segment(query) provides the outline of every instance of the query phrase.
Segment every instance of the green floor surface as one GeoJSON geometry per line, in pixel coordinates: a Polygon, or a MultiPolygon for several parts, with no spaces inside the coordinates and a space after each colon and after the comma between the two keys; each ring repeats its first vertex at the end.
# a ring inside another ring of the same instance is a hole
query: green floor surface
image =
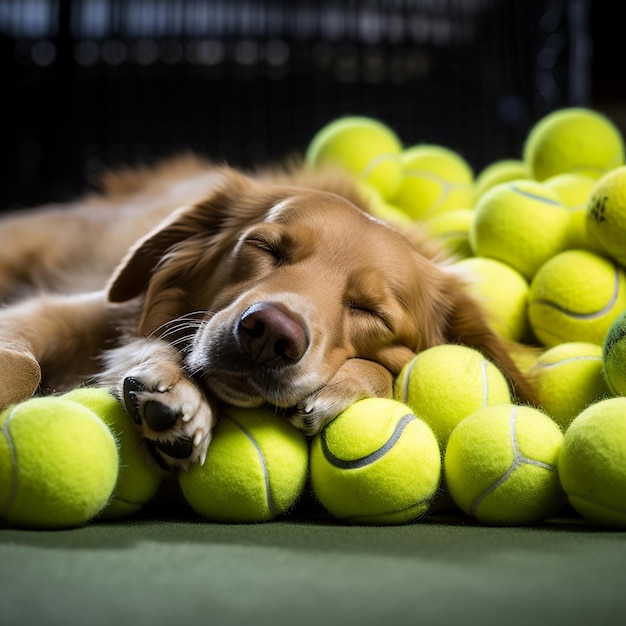
{"type": "Polygon", "coordinates": [[[0,529],[0,626],[95,626],[278,625],[434,625],[471,624],[506,626],[552,624],[601,626],[626,623],[626,533],[594,530],[576,523],[556,523],[530,528],[491,528],[450,520],[431,520],[398,527],[351,527],[316,521],[289,520],[255,525],[222,525],[187,519],[137,519],[114,523],[96,523],[74,530],[49,532],[0,529]]]}

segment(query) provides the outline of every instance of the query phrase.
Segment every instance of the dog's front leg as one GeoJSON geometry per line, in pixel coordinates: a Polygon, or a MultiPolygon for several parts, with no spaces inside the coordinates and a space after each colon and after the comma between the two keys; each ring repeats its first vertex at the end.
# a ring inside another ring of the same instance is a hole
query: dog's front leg
{"type": "Polygon", "coordinates": [[[290,417],[291,423],[308,435],[313,435],[320,431],[325,425],[356,401],[369,397],[386,397],[391,398],[393,393],[393,378],[389,370],[376,362],[355,358],[351,358],[344,363],[326,385],[300,403],[295,414],[290,417]]]}
{"type": "Polygon", "coordinates": [[[108,351],[104,357],[106,366],[98,378],[100,384],[109,388],[125,406],[130,417],[137,427],[152,453],[164,467],[187,469],[197,463],[203,464],[208,449],[215,420],[216,408],[197,383],[185,373],[180,351],[162,339],[138,338],[118,348],[108,351]]]}
{"type": "Polygon", "coordinates": [[[95,372],[97,356],[107,342],[115,337],[118,316],[124,317],[125,306],[108,305],[103,291],[77,295],[50,295],[33,297],[0,309],[0,408],[30,398],[41,384],[44,391],[61,391],[73,388],[95,372]]]}

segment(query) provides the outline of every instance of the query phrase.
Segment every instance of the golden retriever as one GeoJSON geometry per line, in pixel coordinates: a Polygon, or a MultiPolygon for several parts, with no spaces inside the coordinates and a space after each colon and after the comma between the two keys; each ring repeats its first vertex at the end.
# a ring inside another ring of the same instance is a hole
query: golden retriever
{"type": "Polygon", "coordinates": [[[510,357],[505,342],[491,331],[480,304],[470,297],[463,278],[416,226],[407,233],[372,216],[352,180],[337,172],[313,172],[300,165],[246,174],[188,156],[151,168],[124,171],[104,177],[103,191],[67,205],[49,206],[4,217],[0,223],[0,369],[0,406],[22,400],[37,392],[63,391],[85,382],[107,386],[121,399],[138,431],[162,466],[186,468],[204,460],[220,402],[247,408],[269,404],[310,436],[350,404],[366,396],[391,396],[393,379],[417,351],[449,341],[476,347],[503,369],[519,399],[531,400],[533,391],[510,357]]]}

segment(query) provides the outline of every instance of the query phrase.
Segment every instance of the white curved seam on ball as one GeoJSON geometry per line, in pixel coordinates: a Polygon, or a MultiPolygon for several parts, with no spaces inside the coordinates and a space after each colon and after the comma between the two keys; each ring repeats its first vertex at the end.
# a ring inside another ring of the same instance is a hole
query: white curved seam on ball
{"type": "Polygon", "coordinates": [[[257,452],[260,461],[264,479],[265,482],[266,496],[269,511],[272,516],[276,515],[277,511],[273,501],[269,479],[269,474],[263,453],[258,443],[248,429],[247,429],[241,423],[231,416],[227,416],[244,434],[252,444],[257,452]]]}
{"type": "Polygon", "coordinates": [[[17,453],[10,433],[9,426],[12,419],[17,408],[17,405],[9,414],[3,426],[3,433],[7,441],[11,455],[13,471],[13,478],[8,499],[3,511],[0,512],[0,517],[6,517],[12,508],[17,496],[18,484],[18,476],[17,453]]]}
{"type": "Polygon", "coordinates": [[[382,153],[370,160],[361,173],[361,178],[366,178],[381,164],[389,160],[397,160],[397,155],[390,153],[382,153]]]}
{"type": "Polygon", "coordinates": [[[546,463],[526,458],[520,451],[517,443],[516,432],[516,420],[518,407],[514,406],[511,411],[510,418],[510,433],[514,456],[513,461],[507,471],[494,483],[475,499],[471,508],[471,512],[475,517],[479,505],[488,495],[494,491],[510,477],[514,471],[524,464],[528,464],[543,468],[551,471],[555,471],[555,467],[546,463]]]}
{"type": "Polygon", "coordinates": [[[619,292],[620,272],[618,267],[614,264],[614,273],[615,277],[614,284],[614,288],[610,301],[601,309],[591,313],[577,313],[569,310],[549,300],[543,299],[534,300],[531,304],[538,304],[550,307],[561,313],[578,320],[592,320],[601,317],[610,311],[616,303],[619,292]]]}
{"type": "Polygon", "coordinates": [[[410,376],[414,366],[416,362],[419,357],[419,355],[413,358],[407,367],[404,378],[402,388],[402,402],[405,403],[407,402],[408,396],[410,376]]]}
{"type": "Polygon", "coordinates": [[[483,396],[482,407],[486,407],[488,403],[488,391],[489,393],[487,374],[487,360],[483,359],[481,363],[481,372],[483,388],[483,396]]]}
{"type": "Polygon", "coordinates": [[[602,358],[598,356],[588,355],[580,355],[566,358],[554,363],[539,364],[539,369],[550,369],[566,364],[573,362],[586,360],[591,361],[597,361],[602,362],[602,358]]]}
{"type": "Polygon", "coordinates": [[[427,208],[425,215],[428,215],[440,207],[447,199],[454,190],[464,190],[468,191],[472,188],[470,185],[463,183],[453,183],[434,173],[427,170],[415,169],[407,169],[404,173],[404,177],[414,176],[418,176],[436,183],[440,185],[442,189],[442,193],[438,197],[437,201],[427,208]]]}
{"type": "Polygon", "coordinates": [[[356,469],[364,467],[382,458],[386,453],[390,451],[400,438],[408,424],[417,419],[414,414],[408,413],[399,419],[392,433],[385,443],[378,449],[366,456],[352,460],[346,460],[335,456],[330,450],[326,441],[325,431],[322,431],[321,443],[324,456],[326,460],[334,466],[340,469],[356,469]]]}
{"type": "Polygon", "coordinates": [[[536,200],[545,203],[555,206],[563,207],[564,206],[561,201],[551,199],[531,192],[525,191],[513,184],[509,185],[511,190],[523,196],[532,200],[536,200]]]}

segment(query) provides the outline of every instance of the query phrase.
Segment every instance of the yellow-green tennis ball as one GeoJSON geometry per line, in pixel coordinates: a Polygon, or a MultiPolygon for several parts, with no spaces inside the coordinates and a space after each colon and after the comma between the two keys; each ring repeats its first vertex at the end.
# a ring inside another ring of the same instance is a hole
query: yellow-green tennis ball
{"type": "Polygon", "coordinates": [[[309,144],[305,158],[308,164],[314,167],[329,165],[339,166],[376,188],[386,200],[395,194],[401,179],[401,169],[399,161],[402,145],[398,137],[388,126],[377,120],[367,117],[342,117],[331,122],[319,130],[309,144]]]}
{"type": "Polygon", "coordinates": [[[622,311],[626,309],[626,277],[623,270],[607,259],[588,251],[568,250],[557,255],[542,266],[531,282],[529,296],[529,319],[535,336],[546,346],[550,347],[560,343],[580,341],[602,345],[610,326],[622,311]]]}
{"type": "Polygon", "coordinates": [[[447,486],[456,504],[467,514],[486,524],[499,525],[521,525],[539,523],[557,511],[564,500],[557,471],[558,457],[563,437],[558,425],[545,414],[531,407],[503,404],[484,408],[463,420],[451,435],[446,449],[444,468],[447,486]]]}
{"type": "Polygon", "coordinates": [[[0,517],[15,526],[44,529],[70,528],[84,524],[100,513],[109,500],[116,483],[119,465],[117,443],[107,427],[91,410],[77,403],[55,397],[32,399],[10,407],[0,414],[0,517]]]}
{"type": "Polygon", "coordinates": [[[535,387],[540,405],[565,431],[577,415],[591,404],[611,394],[602,376],[602,349],[599,345],[583,342],[571,342],[554,346],[541,355],[528,375],[535,387]]]}
{"type": "Polygon", "coordinates": [[[474,255],[469,240],[469,232],[474,215],[473,210],[468,208],[461,208],[446,211],[424,222],[423,225],[427,233],[436,240],[440,241],[447,252],[458,258],[466,258],[474,255]]]}
{"type": "Polygon", "coordinates": [[[606,382],[611,393],[615,395],[626,396],[626,310],[613,322],[607,334],[604,342],[602,351],[603,365],[603,374],[606,382]]]}
{"type": "Polygon", "coordinates": [[[435,436],[427,425],[413,414],[408,406],[390,399],[370,398],[355,403],[326,426],[313,440],[310,459],[311,484],[318,500],[334,517],[349,523],[384,525],[404,523],[418,518],[426,513],[439,485],[441,468],[440,452],[435,436]]]}
{"type": "Polygon", "coordinates": [[[586,222],[588,235],[591,242],[624,267],[626,267],[626,166],[611,171],[598,181],[591,194],[586,213],[586,222]]]}
{"type": "Polygon", "coordinates": [[[357,185],[359,191],[365,201],[368,211],[375,217],[390,224],[396,225],[402,227],[406,227],[412,225],[412,221],[401,208],[396,207],[384,199],[378,190],[366,183],[359,181],[357,185]]]}
{"type": "Polygon", "coordinates": [[[528,135],[524,148],[524,158],[534,179],[541,181],[562,173],[572,173],[585,174],[597,179],[609,171],[624,164],[624,142],[619,130],[608,118],[597,112],[583,108],[565,108],[549,114],[537,122],[528,135]]]}
{"type": "Polygon", "coordinates": [[[185,499],[196,512],[207,520],[223,522],[259,522],[268,521],[289,511],[295,504],[303,490],[308,471],[308,444],[304,435],[270,410],[260,409],[239,409],[227,408],[219,417],[204,464],[194,466],[188,471],[179,473],[179,483],[185,499]]]}
{"type": "Polygon", "coordinates": [[[626,528],[626,398],[620,397],[603,400],[587,408],[574,420],[565,434],[559,460],[559,472],[562,485],[572,506],[587,520],[598,525],[616,528],[626,528]]]}
{"type": "Polygon", "coordinates": [[[527,281],[519,272],[508,265],[496,260],[483,257],[471,257],[457,263],[456,267],[464,272],[470,280],[469,287],[470,292],[484,305],[489,316],[489,323],[493,330],[502,337],[516,341],[528,340],[530,329],[527,312],[529,285],[527,281]]]}
{"type": "Polygon", "coordinates": [[[454,151],[439,145],[420,144],[404,151],[400,158],[402,169],[402,179],[395,195],[392,200],[393,204],[401,208],[414,220],[428,219],[450,209],[470,208],[474,205],[473,171],[464,158],[454,151]]]}
{"type": "Polygon", "coordinates": [[[433,431],[442,449],[445,449],[450,434],[464,418],[485,406],[511,401],[511,392],[506,379],[500,370],[475,349],[464,346],[450,344],[432,347],[421,352],[403,367],[395,382],[394,391],[395,399],[408,405],[412,411],[428,424],[433,431]]]}
{"type": "Polygon", "coordinates": [[[508,264],[530,280],[541,265],[565,247],[570,219],[569,212],[554,191],[535,181],[527,180],[519,180],[509,183],[503,183],[492,188],[482,196],[475,206],[475,216],[470,233],[470,241],[476,255],[495,259],[508,264]]]}
{"type": "Polygon", "coordinates": [[[93,411],[109,428],[119,442],[120,467],[117,481],[112,498],[102,512],[101,517],[107,519],[116,519],[128,516],[138,511],[154,497],[162,483],[163,473],[148,456],[127,414],[117,399],[104,388],[90,387],[81,387],[63,395],[64,399],[80,403],[93,411]]]}
{"type": "Polygon", "coordinates": [[[525,162],[519,159],[503,159],[491,163],[484,168],[478,175],[475,182],[475,188],[476,198],[480,197],[487,191],[498,184],[521,179],[528,179],[529,175],[528,168],[525,162]]]}
{"type": "Polygon", "coordinates": [[[596,184],[596,180],[586,175],[579,174],[565,173],[547,179],[544,183],[547,187],[555,191],[569,212],[570,216],[566,248],[571,249],[588,249],[594,251],[599,251],[600,247],[592,242],[588,236],[586,220],[587,206],[593,189],[596,184]]]}

